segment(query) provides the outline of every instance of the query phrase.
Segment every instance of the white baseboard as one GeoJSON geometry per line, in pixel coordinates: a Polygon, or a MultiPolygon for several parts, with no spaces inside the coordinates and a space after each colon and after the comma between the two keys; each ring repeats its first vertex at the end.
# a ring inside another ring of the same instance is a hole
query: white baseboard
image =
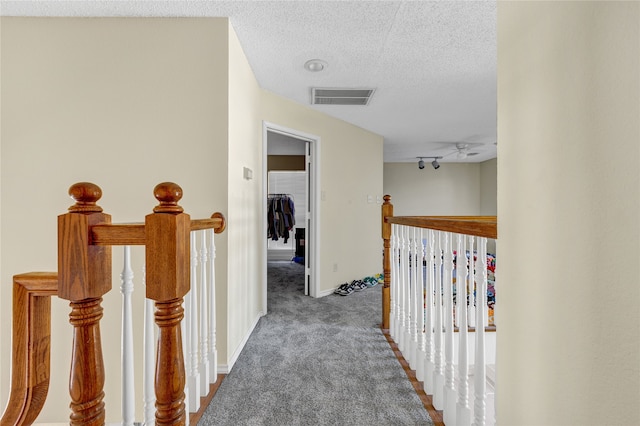
{"type": "Polygon", "coordinates": [[[327,296],[333,294],[333,293],[337,287],[336,288],[332,288],[327,290],[324,290],[319,293],[317,297],[319,297],[318,298],[327,296]]]}
{"type": "Polygon", "coordinates": [[[229,374],[243,349],[261,317],[265,315],[263,312],[260,312],[252,325],[241,342],[238,346],[229,360],[227,364],[218,364],[218,373],[223,374],[229,374]]]}

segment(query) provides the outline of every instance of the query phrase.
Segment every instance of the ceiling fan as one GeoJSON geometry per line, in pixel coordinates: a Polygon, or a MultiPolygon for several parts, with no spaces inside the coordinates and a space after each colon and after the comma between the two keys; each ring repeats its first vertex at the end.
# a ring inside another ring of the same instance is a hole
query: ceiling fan
{"type": "Polygon", "coordinates": [[[456,150],[448,155],[456,154],[456,158],[460,160],[466,159],[467,157],[474,156],[480,153],[472,151],[472,147],[480,145],[482,144],[462,143],[455,143],[456,150]]]}
{"type": "MultiPolygon", "coordinates": [[[[452,160],[455,158],[456,160],[463,161],[470,157],[485,153],[487,150],[487,143],[483,142],[470,142],[462,140],[457,141],[441,142],[435,142],[434,144],[440,145],[440,148],[433,151],[434,153],[439,154],[439,158],[452,160]]],[[[429,157],[424,158],[434,158],[433,155],[429,157]]]]}

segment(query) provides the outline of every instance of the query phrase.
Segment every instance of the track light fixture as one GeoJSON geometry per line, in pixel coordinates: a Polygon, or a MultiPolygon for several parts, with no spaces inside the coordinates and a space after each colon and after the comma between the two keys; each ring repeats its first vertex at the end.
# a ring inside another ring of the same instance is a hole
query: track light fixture
{"type": "Polygon", "coordinates": [[[424,163],[423,158],[433,158],[433,160],[431,163],[432,167],[437,170],[440,166],[440,165],[437,160],[444,158],[440,156],[441,157],[415,157],[419,159],[418,164],[418,169],[424,169],[425,165],[425,161],[424,163]]]}

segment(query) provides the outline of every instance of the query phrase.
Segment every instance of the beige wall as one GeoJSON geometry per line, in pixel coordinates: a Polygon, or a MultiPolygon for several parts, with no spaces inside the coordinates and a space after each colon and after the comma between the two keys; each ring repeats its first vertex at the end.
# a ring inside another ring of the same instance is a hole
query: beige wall
{"type": "Polygon", "coordinates": [[[497,386],[498,422],[505,425],[640,425],[640,287],[638,282],[640,187],[640,85],[640,2],[498,2],[498,203],[500,250],[497,386]]]}
{"type": "Polygon", "coordinates": [[[497,159],[493,159],[480,163],[480,209],[479,214],[482,215],[493,216],[497,215],[497,159]]]}
{"type": "Polygon", "coordinates": [[[228,239],[228,278],[226,319],[227,329],[227,353],[223,360],[231,360],[237,356],[242,342],[262,313],[262,281],[267,278],[261,275],[262,270],[259,266],[264,262],[262,248],[264,240],[262,233],[262,207],[264,203],[262,196],[262,124],[259,113],[261,91],[248,63],[233,29],[229,26],[229,143],[228,172],[229,194],[228,239]],[[253,179],[247,180],[242,177],[245,166],[253,171],[253,179]]]}
{"type": "Polygon", "coordinates": [[[374,200],[382,194],[382,148],[383,138],[372,133],[290,101],[264,90],[262,114],[263,119],[268,122],[320,137],[320,185],[323,196],[320,202],[321,215],[320,224],[321,241],[320,258],[320,292],[327,291],[347,281],[381,272],[380,214],[380,204],[367,202],[367,196],[372,195],[374,200]]]}
{"type": "MultiPolygon", "coordinates": [[[[157,203],[152,194],[155,184],[164,181],[175,181],[183,187],[184,197],[180,204],[194,217],[209,217],[214,210],[227,211],[227,145],[218,141],[227,141],[227,62],[214,51],[226,51],[227,20],[204,19],[66,19],[2,18],[1,39],[2,112],[1,149],[2,246],[0,303],[2,307],[1,341],[2,363],[0,382],[2,389],[2,408],[8,395],[10,341],[11,275],[36,270],[57,270],[56,219],[72,203],[67,195],[67,188],[76,181],[91,181],[101,185],[104,194],[100,204],[115,222],[142,221],[157,203]]],[[[67,392],[70,341],[69,308],[67,303],[56,299],[53,303],[52,378],[51,391],[40,421],[62,421],[67,417],[69,398],[67,392]]],[[[107,347],[119,347],[120,299],[117,280],[121,249],[114,248],[114,290],[104,299],[105,315],[102,322],[103,344],[107,347]]],[[[107,352],[105,362],[109,372],[106,386],[109,421],[117,421],[120,403],[118,351],[107,352]]],[[[224,259],[226,250],[220,250],[218,256],[224,259]]],[[[137,298],[144,293],[138,289],[137,298]]]]}
{"type": "MultiPolygon", "coordinates": [[[[410,163],[384,163],[384,193],[392,196],[391,201],[394,206],[394,214],[398,216],[425,215],[481,215],[482,195],[489,196],[493,195],[483,189],[483,183],[490,184],[490,182],[484,182],[481,163],[441,163],[441,167],[435,170],[428,162],[423,170],[419,169],[416,162],[410,163]]],[[[484,202],[488,204],[495,203],[495,190],[492,198],[484,202]]],[[[496,184],[495,179],[492,184],[495,188],[496,184]]],[[[490,164],[484,168],[491,169],[490,164]]]]}

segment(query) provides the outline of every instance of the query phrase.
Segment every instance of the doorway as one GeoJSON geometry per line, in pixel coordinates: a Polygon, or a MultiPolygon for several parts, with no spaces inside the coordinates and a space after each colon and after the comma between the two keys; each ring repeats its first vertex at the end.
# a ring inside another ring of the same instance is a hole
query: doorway
{"type": "Polygon", "coordinates": [[[265,238],[264,249],[263,280],[263,313],[267,314],[267,268],[269,260],[282,260],[304,264],[304,290],[306,295],[318,297],[319,237],[319,227],[315,218],[319,217],[319,151],[320,137],[263,121],[263,162],[264,166],[263,185],[263,195],[264,203],[263,216],[264,236],[271,236],[269,228],[269,198],[277,196],[292,196],[296,211],[295,228],[291,230],[287,243],[279,238],[275,242],[271,237],[265,238]]]}

